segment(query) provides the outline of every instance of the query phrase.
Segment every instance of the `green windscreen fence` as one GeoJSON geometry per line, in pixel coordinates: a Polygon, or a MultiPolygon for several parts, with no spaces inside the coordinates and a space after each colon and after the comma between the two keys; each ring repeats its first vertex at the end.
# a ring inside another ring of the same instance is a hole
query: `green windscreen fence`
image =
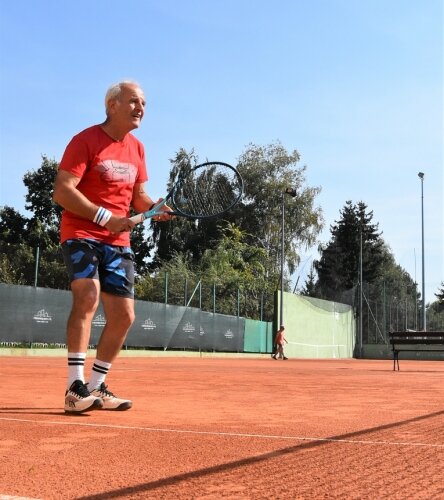
{"type": "Polygon", "coordinates": [[[273,343],[273,337],[272,322],[263,322],[254,320],[246,319],[245,324],[244,351],[247,352],[269,353],[272,351],[273,343]]]}
{"type": "MultiPolygon", "coordinates": [[[[125,345],[129,347],[138,347],[155,349],[263,353],[272,352],[274,331],[271,323],[251,320],[242,317],[206,312],[194,307],[178,306],[135,300],[136,318],[129,332],[125,345]]],[[[285,348],[287,356],[297,358],[353,358],[355,331],[353,308],[347,305],[285,293],[283,310],[288,344],[285,348]]],[[[67,318],[71,307],[71,293],[68,291],[0,284],[0,345],[17,344],[64,344],[67,318]]],[[[90,345],[96,346],[106,321],[101,304],[93,317],[90,345]]],[[[277,296],[277,312],[281,308],[277,296]]]]}
{"type": "MultiPolygon", "coordinates": [[[[197,308],[170,305],[135,300],[136,318],[130,330],[125,344],[129,347],[140,347],[166,349],[180,349],[231,352],[244,352],[245,318],[205,312],[197,308]]],[[[27,343],[36,344],[64,344],[67,318],[71,307],[71,293],[67,291],[31,287],[0,284],[0,341],[3,345],[27,343]]],[[[101,304],[93,317],[90,345],[96,345],[106,321],[101,304]]],[[[256,325],[260,336],[262,331],[261,325],[256,325]]],[[[263,341],[258,340],[258,344],[262,345],[263,341]]]]}
{"type": "MultiPolygon", "coordinates": [[[[284,292],[283,303],[283,317],[285,329],[285,333],[288,343],[284,348],[286,356],[296,358],[352,358],[355,340],[355,324],[353,307],[348,305],[284,292]]],[[[277,294],[277,305],[275,322],[276,326],[280,321],[278,314],[280,310],[280,294],[277,294]]]]}

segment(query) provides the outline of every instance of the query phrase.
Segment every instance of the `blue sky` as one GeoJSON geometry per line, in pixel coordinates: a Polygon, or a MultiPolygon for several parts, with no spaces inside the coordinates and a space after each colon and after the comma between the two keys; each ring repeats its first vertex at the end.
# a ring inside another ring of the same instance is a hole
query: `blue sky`
{"type": "MultiPolygon", "coordinates": [[[[144,88],[148,103],[144,123],[136,133],[146,147],[150,177],[147,189],[153,197],[164,195],[170,159],[179,148],[194,149],[202,159],[222,160],[233,164],[250,143],[266,145],[279,140],[289,151],[297,149],[307,170],[307,185],[323,187],[316,203],[323,209],[326,224],[320,240],[329,241],[329,229],[347,200],[366,202],[399,264],[421,285],[421,185],[417,173],[424,172],[425,283],[427,301],[433,301],[444,276],[443,243],[443,0],[135,0],[78,0],[69,3],[58,0],[18,0],[2,2],[0,8],[0,205],[10,205],[25,214],[23,174],[40,166],[42,155],[59,160],[68,141],[77,132],[104,119],[103,95],[110,84],[125,78],[136,79],[144,88]]],[[[302,285],[316,251],[315,247],[304,253],[296,277],[302,285]]]]}

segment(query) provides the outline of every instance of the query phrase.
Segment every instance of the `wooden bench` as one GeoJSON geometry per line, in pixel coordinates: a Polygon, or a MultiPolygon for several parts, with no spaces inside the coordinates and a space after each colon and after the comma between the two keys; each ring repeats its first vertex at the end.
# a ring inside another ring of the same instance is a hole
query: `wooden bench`
{"type": "Polygon", "coordinates": [[[391,331],[389,334],[389,340],[393,350],[393,370],[395,370],[397,365],[399,372],[399,353],[409,351],[416,352],[420,351],[437,352],[441,351],[444,352],[444,332],[434,331],[391,331]]]}

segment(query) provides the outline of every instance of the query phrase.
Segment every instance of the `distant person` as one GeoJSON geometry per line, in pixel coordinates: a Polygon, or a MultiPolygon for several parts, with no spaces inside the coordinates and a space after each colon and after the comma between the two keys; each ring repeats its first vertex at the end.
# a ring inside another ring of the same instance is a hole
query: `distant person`
{"type": "Polygon", "coordinates": [[[288,343],[288,342],[285,337],[284,333],[285,329],[283,325],[281,325],[275,336],[275,351],[272,357],[276,360],[277,359],[281,359],[285,360],[289,359],[284,355],[284,343],[288,343]]]}
{"type": "MultiPolygon", "coordinates": [[[[131,81],[124,81],[109,87],[105,97],[106,118],[104,122],[90,127],[76,135],[67,146],[61,161],[55,182],[53,200],[64,208],[61,221],[61,240],[63,254],[71,285],[73,303],[67,326],[68,376],[64,408],[66,413],[80,413],[94,409],[115,410],[127,410],[132,407],[132,400],[115,397],[105,384],[105,379],[123,344],[130,327],[134,320],[134,255],[130,247],[130,232],[135,225],[129,218],[131,205],[137,213],[147,211],[154,205],[154,201],[145,193],[143,185],[148,180],[143,144],[129,132],[139,127],[145,112],[145,96],[139,85],[131,81]],[[94,362],[89,382],[85,384],[84,365],[90,338],[92,321],[101,299],[107,320],[97,347],[97,356],[94,362]]],[[[156,219],[165,221],[171,217],[163,213],[156,219]]],[[[171,210],[165,205],[164,212],[171,210]]]]}

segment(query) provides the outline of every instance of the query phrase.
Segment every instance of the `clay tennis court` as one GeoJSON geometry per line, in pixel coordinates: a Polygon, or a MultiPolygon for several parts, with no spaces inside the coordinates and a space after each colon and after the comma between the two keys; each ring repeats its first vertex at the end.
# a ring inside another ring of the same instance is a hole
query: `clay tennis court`
{"type": "Polygon", "coordinates": [[[66,365],[65,357],[17,357],[1,356],[0,361],[0,498],[10,496],[43,499],[88,499],[143,498],[180,499],[350,498],[433,499],[444,498],[444,363],[437,361],[400,361],[401,372],[393,372],[391,360],[301,360],[275,361],[269,358],[153,357],[120,357],[114,364],[107,381],[115,394],[134,399],[134,408],[126,412],[94,412],[77,416],[65,416],[63,411],[66,365]]]}

